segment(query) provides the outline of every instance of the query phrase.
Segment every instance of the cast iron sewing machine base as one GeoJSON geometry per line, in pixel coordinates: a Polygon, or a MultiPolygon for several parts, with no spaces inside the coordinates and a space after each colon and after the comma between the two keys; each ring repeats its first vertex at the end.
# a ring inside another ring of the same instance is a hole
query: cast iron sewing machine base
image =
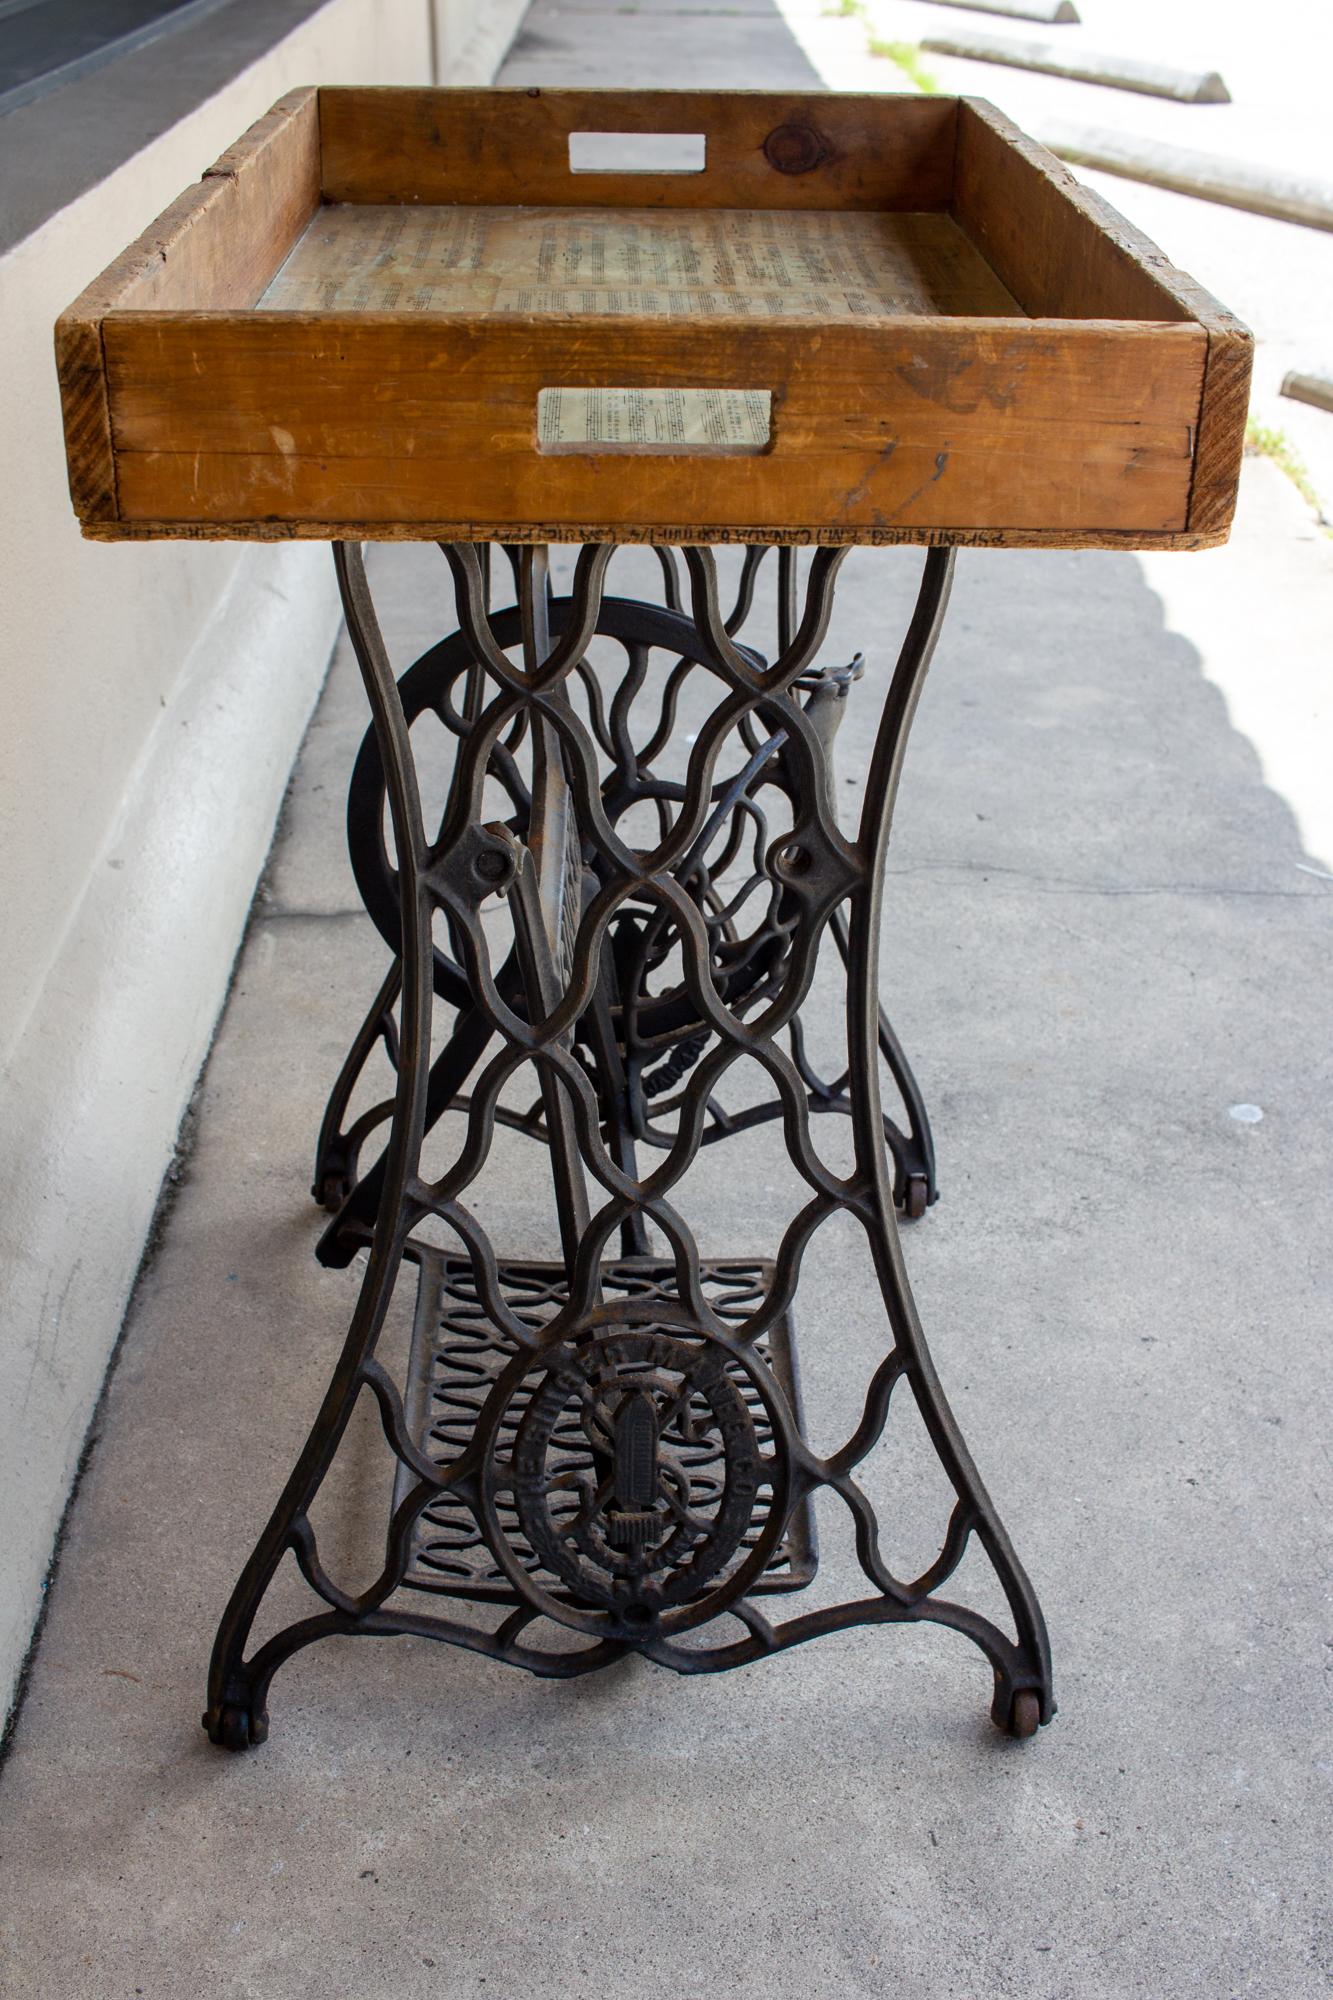
{"type": "Polygon", "coordinates": [[[518,602],[493,611],[489,550],[449,545],[460,629],[394,679],[356,546],[334,550],[348,623],[373,712],[348,801],[352,866],[392,962],[334,1087],[317,1148],[315,1195],[332,1213],[318,1255],[333,1266],[366,1254],[358,1306],[314,1428],[221,1620],[204,1723],[212,1740],[235,1750],[264,1740],[271,1677],[291,1654],[329,1634],[430,1636],[562,1678],[597,1669],[633,1650],[682,1672],[719,1671],[856,1623],[940,1622],[970,1637],[991,1663],[995,1723],[1024,1737],[1054,1714],[1047,1640],[1036,1599],[973,1465],[934,1372],[902,1264],[896,1209],[918,1216],[937,1195],[933,1147],[921,1095],[878,999],[881,886],[890,819],[910,723],[948,601],[952,552],[928,552],[917,604],[884,696],[858,825],[841,826],[833,777],[834,737],[864,663],[815,668],[843,550],[815,550],[800,595],[796,551],[779,550],[775,660],[740,640],[766,550],[747,549],[733,611],[723,614],[712,551],[685,549],[689,610],[669,551],[661,606],[603,594],[611,546],[584,547],[567,597],[552,596],[545,549],[508,550],[518,602]],[[850,1216],[863,1232],[883,1305],[884,1339],[849,1436],[826,1457],[812,1449],[801,1408],[792,1327],[804,1251],[830,1216],[850,1216]],[[704,1257],[673,1195],[701,1153],[768,1124],[805,1187],[800,1206],[761,1256],[704,1257]],[[912,1397],[954,1497],[937,1555],[918,1577],[893,1574],[858,1469],[883,1436],[894,1393],[912,1397]],[[350,1591],[326,1569],[310,1514],[362,1394],[372,1395],[395,1467],[379,1575],[350,1591]],[[498,1126],[526,1135],[549,1178],[561,1251],[545,1261],[500,1259],[474,1205],[498,1126]],[[768,1611],[815,1576],[814,1500],[825,1490],[844,1503],[868,1593],[776,1623],[768,1611]],[[290,1554],[319,1606],[245,1655],[259,1604],[290,1554]],[[803,1005],[835,966],[844,992],[845,1059],[831,1072],[813,1056],[803,1005]],[[1014,1636],[942,1590],[975,1542],[999,1577],[1014,1636]],[[454,739],[439,825],[427,830],[413,728],[428,721],[454,739]],[[396,1371],[377,1354],[405,1263],[419,1267],[411,1351],[396,1371]],[[847,1120],[852,1165],[836,1172],[815,1143],[823,1112],[847,1120]],[[762,1074],[766,1095],[727,1102],[741,1061],[762,1074]],[[881,1109],[881,1062],[904,1102],[902,1125],[881,1109]],[[388,1094],[370,1091],[374,1063],[387,1070],[388,1094]]]}

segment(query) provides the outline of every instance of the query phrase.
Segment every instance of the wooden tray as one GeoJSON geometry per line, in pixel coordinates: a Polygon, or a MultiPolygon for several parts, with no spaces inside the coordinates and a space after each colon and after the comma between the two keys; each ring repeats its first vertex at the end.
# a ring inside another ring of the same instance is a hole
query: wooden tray
{"type": "Polygon", "coordinates": [[[1235,501],[1252,346],[1246,330],[1053,159],[982,100],[877,96],[341,88],[300,91],[279,103],[73,305],[56,326],[72,497],[88,536],[842,541],[1196,547],[1224,540],[1235,501]]]}

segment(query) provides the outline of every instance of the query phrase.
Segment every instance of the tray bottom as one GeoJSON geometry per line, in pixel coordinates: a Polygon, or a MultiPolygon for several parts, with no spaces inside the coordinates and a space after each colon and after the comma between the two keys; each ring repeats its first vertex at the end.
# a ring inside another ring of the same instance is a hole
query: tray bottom
{"type": "Polygon", "coordinates": [[[1026,317],[1022,309],[960,225],[948,213],[929,211],[686,209],[336,203],[321,206],[259,301],[258,310],[348,314],[363,312],[569,314],[693,319],[799,317],[825,322],[926,315],[1026,317]]]}

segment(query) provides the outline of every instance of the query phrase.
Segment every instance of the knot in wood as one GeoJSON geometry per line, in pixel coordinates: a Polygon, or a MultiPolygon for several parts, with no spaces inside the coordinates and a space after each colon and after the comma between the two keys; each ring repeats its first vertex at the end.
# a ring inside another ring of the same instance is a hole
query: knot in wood
{"type": "Polygon", "coordinates": [[[763,151],[770,165],[780,172],[791,175],[804,174],[818,167],[829,156],[829,146],[823,135],[813,126],[789,122],[774,129],[764,142],[763,151]]]}

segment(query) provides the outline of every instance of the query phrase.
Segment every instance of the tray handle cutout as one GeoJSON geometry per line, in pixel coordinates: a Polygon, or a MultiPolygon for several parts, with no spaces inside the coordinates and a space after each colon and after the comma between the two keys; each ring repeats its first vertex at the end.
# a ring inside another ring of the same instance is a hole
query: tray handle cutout
{"type": "Polygon", "coordinates": [[[727,388],[545,387],[539,391],[537,405],[537,449],[544,454],[760,455],[769,449],[771,438],[772,391],[727,388]]]}
{"type": "Polygon", "coordinates": [[[572,174],[690,174],[703,172],[706,165],[706,135],[699,133],[576,131],[568,135],[569,168],[572,174]]]}

